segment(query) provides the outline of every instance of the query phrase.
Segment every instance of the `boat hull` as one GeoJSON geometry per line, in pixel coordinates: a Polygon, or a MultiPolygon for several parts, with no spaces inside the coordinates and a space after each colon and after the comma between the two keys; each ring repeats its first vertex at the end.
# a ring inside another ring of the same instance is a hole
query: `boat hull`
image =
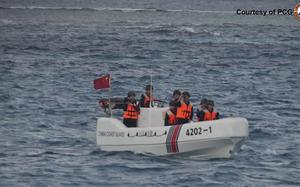
{"type": "Polygon", "coordinates": [[[97,124],[97,143],[103,151],[132,151],[136,153],[140,153],[158,155],[176,155],[207,159],[216,158],[230,158],[240,147],[242,142],[248,135],[248,123],[246,119],[242,118],[229,118],[205,122],[195,122],[182,125],[139,128],[127,128],[118,120],[111,118],[99,118],[97,124]]]}

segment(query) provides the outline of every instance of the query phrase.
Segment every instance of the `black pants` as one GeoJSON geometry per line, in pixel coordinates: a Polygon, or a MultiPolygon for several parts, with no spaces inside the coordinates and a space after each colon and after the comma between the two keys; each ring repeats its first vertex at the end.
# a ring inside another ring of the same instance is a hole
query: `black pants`
{"type": "Polygon", "coordinates": [[[190,120],[189,119],[185,119],[177,118],[176,123],[176,125],[185,124],[185,123],[189,123],[190,120]]]}
{"type": "Polygon", "coordinates": [[[127,127],[137,127],[137,119],[130,119],[125,118],[124,117],[123,122],[127,127]]]}

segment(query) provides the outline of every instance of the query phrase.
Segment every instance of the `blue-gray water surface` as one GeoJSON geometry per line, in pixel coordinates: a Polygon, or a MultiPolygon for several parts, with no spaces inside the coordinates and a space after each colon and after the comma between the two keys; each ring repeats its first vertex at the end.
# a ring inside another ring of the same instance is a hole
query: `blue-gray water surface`
{"type": "Polygon", "coordinates": [[[233,0],[220,2],[215,0],[210,1],[156,0],[100,1],[88,0],[38,1],[4,0],[0,2],[0,179],[0,186],[254,186],[300,186],[300,131],[299,127],[300,111],[300,34],[300,23],[292,16],[239,16],[234,13],[237,8],[257,9],[291,8],[298,2],[294,1],[254,1],[248,2],[233,0]],[[201,161],[188,158],[159,157],[135,154],[130,152],[103,152],[96,146],[96,118],[106,115],[99,109],[98,99],[109,95],[104,91],[94,91],[92,83],[94,79],[110,71],[112,75],[112,96],[125,96],[130,89],[141,93],[150,80],[151,68],[152,72],[156,98],[168,100],[174,89],[189,90],[196,105],[203,96],[215,100],[216,109],[224,116],[239,116],[249,119],[249,136],[237,154],[231,159],[201,161]]]}

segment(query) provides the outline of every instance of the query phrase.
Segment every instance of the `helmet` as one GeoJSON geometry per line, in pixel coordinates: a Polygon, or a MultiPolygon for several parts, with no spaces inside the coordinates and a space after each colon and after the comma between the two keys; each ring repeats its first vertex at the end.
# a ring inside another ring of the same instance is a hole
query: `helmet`
{"type": "Polygon", "coordinates": [[[134,91],[129,91],[128,93],[128,97],[134,96],[135,98],[136,95],[134,91]]]}
{"type": "Polygon", "coordinates": [[[214,101],[212,100],[207,100],[207,105],[215,106],[214,105],[214,101]]]}
{"type": "Polygon", "coordinates": [[[181,94],[180,90],[174,90],[173,95],[173,96],[176,95],[181,95],[181,94]]]}
{"type": "Polygon", "coordinates": [[[186,96],[190,97],[190,96],[189,92],[185,91],[181,94],[184,96],[186,96]]]}
{"type": "Polygon", "coordinates": [[[153,90],[153,86],[151,85],[147,85],[145,89],[149,91],[150,89],[153,90]]]}
{"type": "Polygon", "coordinates": [[[205,98],[203,98],[200,103],[200,105],[203,105],[208,103],[208,100],[205,98]]]}

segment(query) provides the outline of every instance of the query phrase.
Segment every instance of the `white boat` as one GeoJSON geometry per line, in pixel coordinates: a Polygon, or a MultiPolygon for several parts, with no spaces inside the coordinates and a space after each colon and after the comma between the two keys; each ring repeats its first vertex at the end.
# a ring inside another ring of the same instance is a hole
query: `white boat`
{"type": "Polygon", "coordinates": [[[141,108],[141,113],[138,122],[138,126],[135,128],[128,128],[120,120],[113,118],[108,118],[102,117],[97,119],[97,143],[103,151],[131,151],[137,153],[160,155],[179,155],[202,159],[223,158],[230,158],[240,147],[243,141],[248,135],[248,121],[244,118],[226,118],[217,120],[201,122],[192,122],[182,125],[164,126],[164,119],[163,115],[167,108],[141,108]]]}

